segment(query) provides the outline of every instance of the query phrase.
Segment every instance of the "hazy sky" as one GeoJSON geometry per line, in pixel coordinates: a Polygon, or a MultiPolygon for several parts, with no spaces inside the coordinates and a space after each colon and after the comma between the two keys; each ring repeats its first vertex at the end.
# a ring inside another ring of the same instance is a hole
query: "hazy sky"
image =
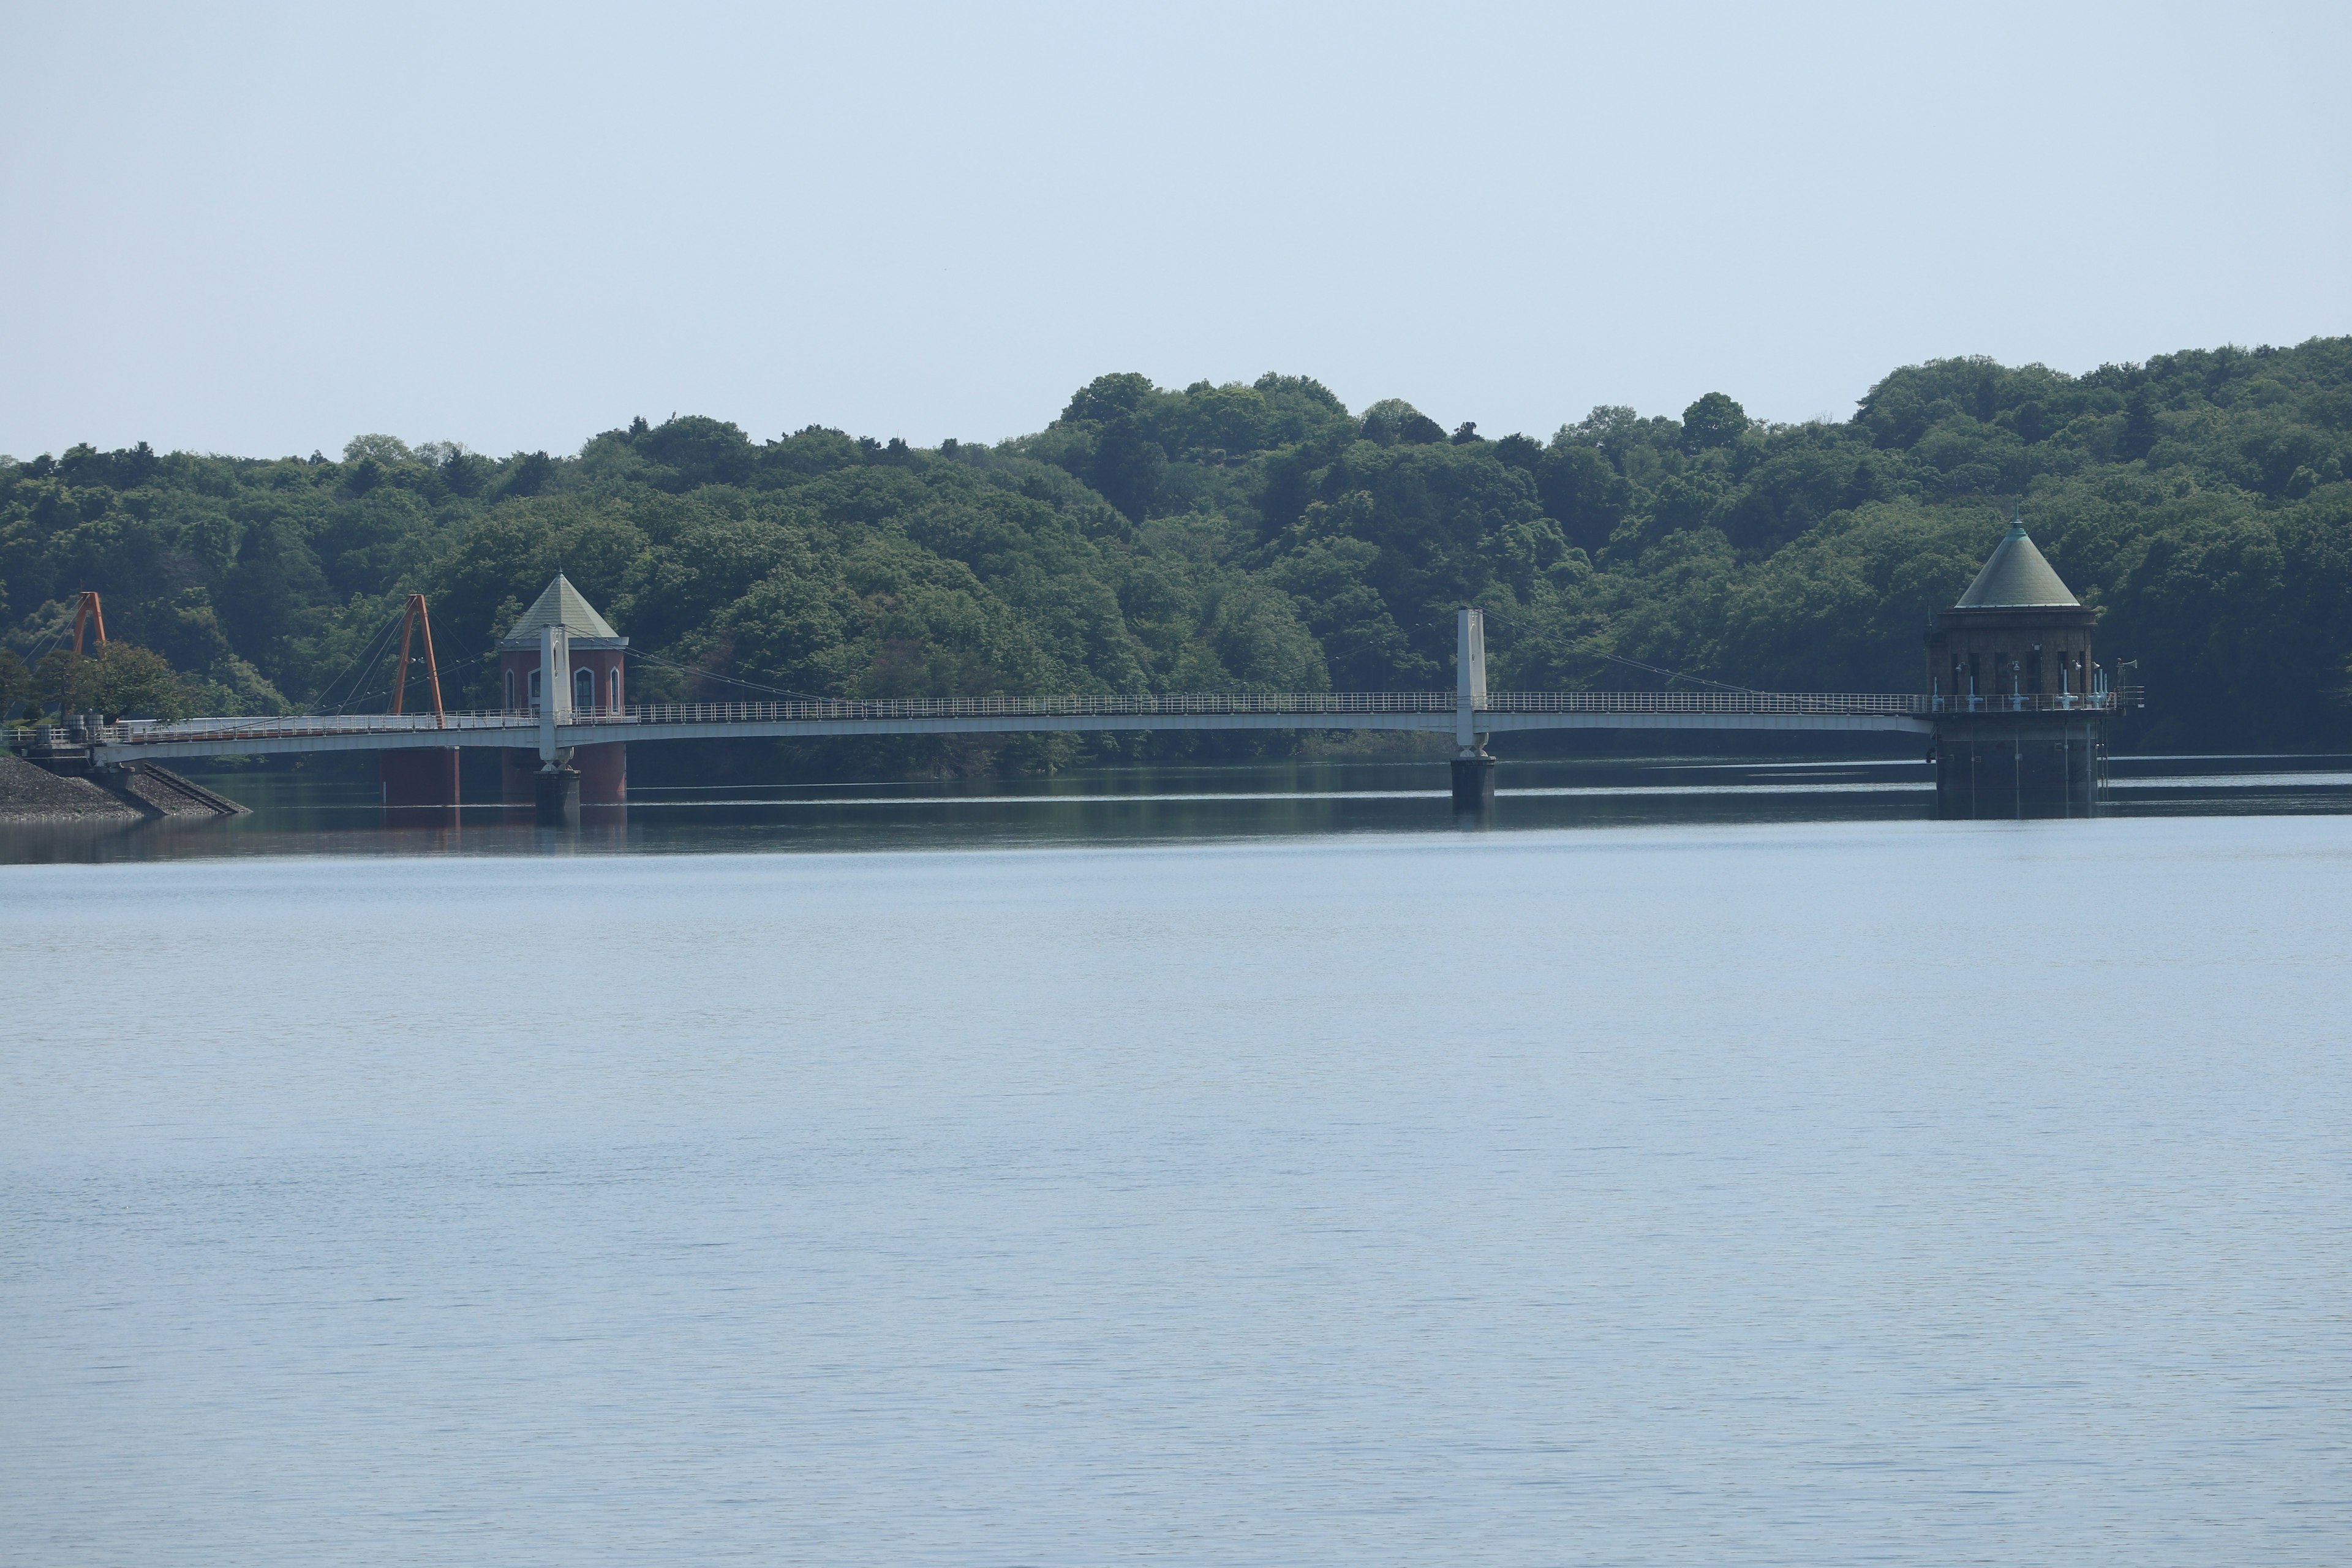
{"type": "Polygon", "coordinates": [[[268,455],[339,449],[357,431],[562,452],[636,414],[710,413],[767,437],[814,421],[884,437],[993,439],[1043,426],[1095,374],[1138,369],[1168,384],[1307,373],[1356,406],[1398,395],[1445,424],[1546,433],[1600,402],[1670,413],[1718,388],[1768,418],[1837,417],[1894,365],[1965,353],[2079,370],[2177,349],[2352,331],[2352,6],[2311,5],[1402,6],[110,6],[0,3],[1,450],[26,456],[81,440],[268,455]]]}

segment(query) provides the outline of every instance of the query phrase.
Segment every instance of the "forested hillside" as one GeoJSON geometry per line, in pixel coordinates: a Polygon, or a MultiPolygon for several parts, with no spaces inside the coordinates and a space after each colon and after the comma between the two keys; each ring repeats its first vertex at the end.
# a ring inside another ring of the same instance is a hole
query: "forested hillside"
{"type": "MultiPolygon", "coordinates": [[[[1086,691],[1405,689],[1449,685],[1454,606],[1485,605],[1499,689],[1658,686],[1664,672],[1781,689],[1914,690],[1922,626],[1966,584],[2016,502],[2049,558],[2084,598],[2104,606],[2104,654],[2138,658],[2149,745],[2305,747],[2347,742],[2352,613],[2352,338],[2279,349],[2192,351],[2078,376],[1962,358],[1900,369],[1869,390],[1847,422],[1765,425],[1717,393],[1669,418],[1605,406],[1543,438],[1452,428],[1398,400],[1353,413],[1310,378],[1165,389],[1130,374],[1095,380],[1042,432],[998,444],[915,448],[814,427],[764,442],[708,416],[632,422],[560,458],[360,436],[339,456],[260,459],[87,447],[0,465],[0,641],[28,662],[54,647],[78,587],[101,590],[112,637],[158,650],[183,674],[184,704],[208,711],[381,705],[390,669],[367,653],[404,592],[427,592],[455,700],[488,703],[488,645],[555,570],[563,570],[645,653],[637,696],[750,696],[750,687],[852,696],[1086,691]]],[[[1004,753],[938,751],[933,763],[1027,763],[1071,754],[1067,738],[1004,753]]]]}

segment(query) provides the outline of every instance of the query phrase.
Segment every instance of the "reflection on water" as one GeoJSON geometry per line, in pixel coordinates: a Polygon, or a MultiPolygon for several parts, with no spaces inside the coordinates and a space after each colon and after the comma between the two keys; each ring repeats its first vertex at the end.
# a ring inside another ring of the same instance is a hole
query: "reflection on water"
{"type": "MultiPolygon", "coordinates": [[[[1078,770],[1045,777],[635,787],[629,809],[585,809],[578,829],[549,829],[499,804],[385,811],[366,759],[304,771],[184,767],[187,775],[254,808],[251,816],[225,821],[15,826],[0,830],[0,863],[91,862],[254,855],[666,853],[1200,841],[1433,830],[1507,831],[1643,825],[1921,819],[1931,813],[1931,770],[1916,758],[1818,757],[1773,760],[1698,756],[1503,762],[1493,816],[1457,823],[1450,812],[1445,763],[1359,762],[1078,770]]],[[[2289,814],[2352,812],[2352,758],[2315,755],[2117,758],[2109,787],[2111,816],[2289,814]]]]}

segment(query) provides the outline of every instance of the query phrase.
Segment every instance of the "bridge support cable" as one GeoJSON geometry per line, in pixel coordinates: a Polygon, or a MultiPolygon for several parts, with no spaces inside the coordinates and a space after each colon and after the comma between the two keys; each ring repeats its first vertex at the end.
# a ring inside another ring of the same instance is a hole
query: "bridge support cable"
{"type": "Polygon", "coordinates": [[[398,615],[389,616],[326,685],[321,688],[314,700],[322,710],[318,716],[341,715],[371,690],[374,669],[389,650],[393,632],[402,620],[398,615]],[[347,697],[331,708],[326,705],[328,697],[358,669],[347,697]]]}
{"type": "MultiPolygon", "coordinates": [[[[37,671],[47,658],[64,647],[69,634],[71,641],[71,651],[76,658],[84,657],[85,630],[94,629],[97,656],[102,656],[107,638],[99,593],[92,589],[77,590],[69,633],[64,625],[28,648],[25,663],[37,671]]],[[[46,710],[46,699],[37,693],[28,700],[37,718],[46,710]]],[[[60,698],[60,722],[72,722],[72,715],[66,710],[66,699],[60,698]]],[[[13,717],[18,709],[13,702],[0,710],[0,714],[13,717]]]]}

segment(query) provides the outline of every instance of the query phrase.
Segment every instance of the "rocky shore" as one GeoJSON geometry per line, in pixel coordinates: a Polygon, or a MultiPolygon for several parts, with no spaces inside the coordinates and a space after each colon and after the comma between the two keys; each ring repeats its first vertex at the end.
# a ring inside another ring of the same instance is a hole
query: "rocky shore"
{"type": "Polygon", "coordinates": [[[154,763],[139,763],[97,775],[55,774],[17,756],[0,752],[0,824],[117,821],[126,824],[162,817],[203,818],[243,815],[247,808],[154,763]]]}

